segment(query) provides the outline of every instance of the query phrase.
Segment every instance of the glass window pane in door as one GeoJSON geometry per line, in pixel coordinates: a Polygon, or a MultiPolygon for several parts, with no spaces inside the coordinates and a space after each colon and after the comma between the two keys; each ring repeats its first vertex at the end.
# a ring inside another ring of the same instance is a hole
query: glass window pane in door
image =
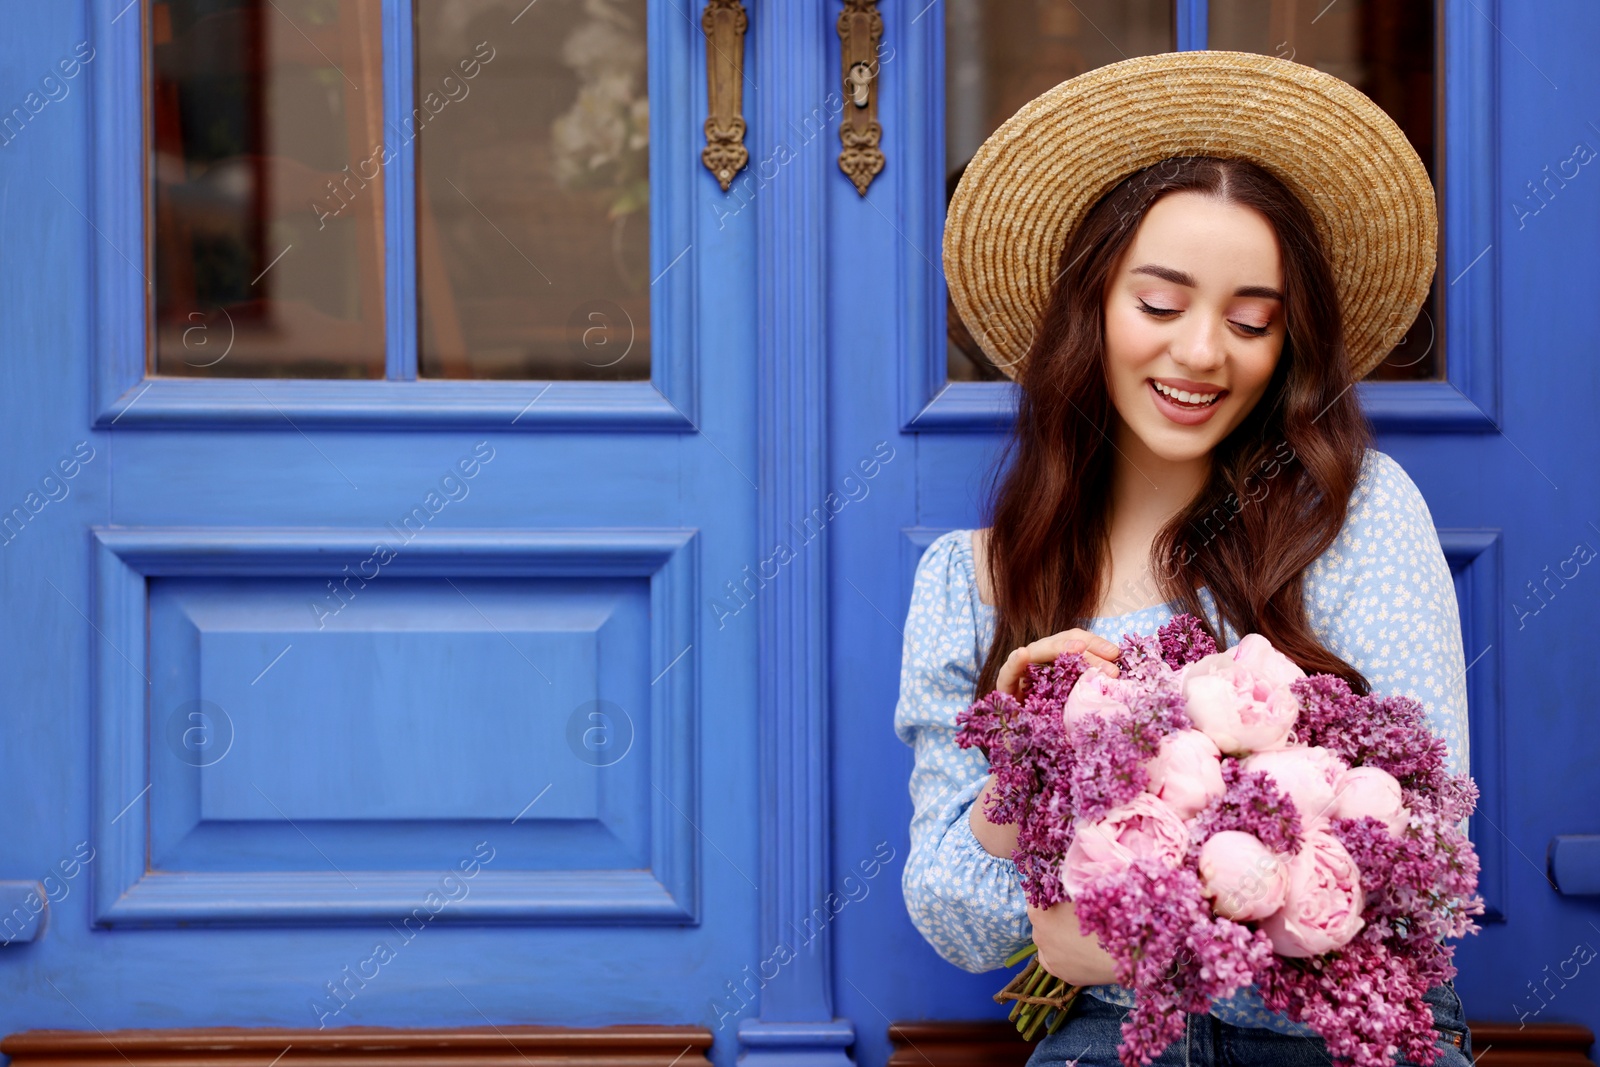
{"type": "Polygon", "coordinates": [[[152,374],[213,377],[382,378],[385,370],[382,179],[370,148],[382,140],[381,0],[158,0],[147,6],[151,53],[150,142],[154,297],[152,374]]]}
{"type": "MultiPolygon", "coordinates": [[[[1170,0],[944,0],[946,53],[945,126],[947,204],[964,169],[985,138],[1029,100],[1057,84],[1090,69],[1130,57],[1172,51],[1175,47],[1175,14],[1170,0]]],[[[1004,375],[981,350],[947,297],[947,377],[951,380],[1005,380],[1004,375]]]]}
{"type": "Polygon", "coordinates": [[[650,263],[645,0],[545,0],[525,6],[494,0],[417,0],[417,108],[413,118],[418,173],[417,206],[420,375],[430,378],[644,380],[650,378],[650,263]]]}
{"type": "MultiPolygon", "coordinates": [[[[1209,0],[1209,47],[1277,55],[1339,77],[1372,98],[1405,132],[1437,187],[1440,178],[1435,153],[1435,6],[1432,0],[1409,0],[1404,4],[1381,0],[1275,0],[1209,0]]],[[[1444,363],[1435,326],[1439,321],[1440,277],[1436,274],[1434,285],[1419,314],[1395,350],[1366,377],[1373,380],[1426,380],[1443,378],[1444,363]]]]}

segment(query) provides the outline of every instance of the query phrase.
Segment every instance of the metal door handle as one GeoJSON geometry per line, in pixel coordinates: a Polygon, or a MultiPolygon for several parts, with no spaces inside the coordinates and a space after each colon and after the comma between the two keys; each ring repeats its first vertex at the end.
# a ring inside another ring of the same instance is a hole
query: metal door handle
{"type": "Polygon", "coordinates": [[[1550,878],[1560,893],[1569,896],[1600,896],[1600,835],[1558,835],[1551,840],[1547,860],[1550,878]]]}
{"type": "Polygon", "coordinates": [[[32,881],[0,881],[0,947],[37,940],[44,927],[44,916],[48,906],[48,898],[45,888],[41,883],[32,881]]]}

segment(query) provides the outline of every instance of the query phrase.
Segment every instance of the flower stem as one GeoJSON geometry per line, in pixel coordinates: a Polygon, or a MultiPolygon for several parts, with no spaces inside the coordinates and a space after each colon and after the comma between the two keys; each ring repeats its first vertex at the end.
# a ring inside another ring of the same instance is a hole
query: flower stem
{"type": "MultiPolygon", "coordinates": [[[[1057,980],[1035,960],[1030,965],[1030,970],[1034,972],[1023,991],[1025,996],[1037,996],[1041,988],[1057,980]]],[[[1017,1021],[1019,1029],[1025,1038],[1030,1031],[1037,1028],[1037,1020],[1045,1005],[1031,1004],[1024,1005],[1017,1021]]]]}
{"type": "Polygon", "coordinates": [[[1037,952],[1037,945],[1031,941],[1028,944],[1008,958],[1005,962],[1005,967],[1010,967],[1014,966],[1023,959],[1037,952]]]}

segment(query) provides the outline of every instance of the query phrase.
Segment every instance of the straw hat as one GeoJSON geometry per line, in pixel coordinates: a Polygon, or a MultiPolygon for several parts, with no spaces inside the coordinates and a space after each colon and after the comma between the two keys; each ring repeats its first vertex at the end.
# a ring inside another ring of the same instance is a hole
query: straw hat
{"type": "Polygon", "coordinates": [[[1354,380],[1381,362],[1416,318],[1435,271],[1438,226],[1434,191],[1421,161],[1399,127],[1372,100],[1344,81],[1303,64],[1262,54],[1198,49],[1138,57],[1100,67],[1061,83],[1023,106],[984,142],[965,169],[949,205],[943,239],[943,263],[953,303],[985,353],[1014,379],[1046,306],[1065,237],[1097,200],[1130,173],[1166,158],[1190,154],[1249,159],[1276,175],[1308,208],[1331,262],[1354,380]]]}

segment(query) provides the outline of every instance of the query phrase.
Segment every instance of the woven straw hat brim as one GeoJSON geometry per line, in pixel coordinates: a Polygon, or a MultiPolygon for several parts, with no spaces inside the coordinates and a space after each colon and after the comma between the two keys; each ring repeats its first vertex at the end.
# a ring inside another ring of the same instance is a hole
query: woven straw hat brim
{"type": "Polygon", "coordinates": [[[1202,50],[1164,53],[1114,62],[1060,83],[1023,106],[983,143],[962,174],[948,209],[941,251],[951,298],[967,327],[989,358],[1014,379],[1045,310],[1064,238],[1094,203],[1128,174],[1169,157],[1189,154],[1249,159],[1270,171],[1301,199],[1313,218],[1334,275],[1353,378],[1360,379],[1383,359],[1414,321],[1431,285],[1436,261],[1438,226],[1434,191],[1421,160],[1397,124],[1365,95],[1341,79],[1293,61],[1253,53],[1202,50]]]}

